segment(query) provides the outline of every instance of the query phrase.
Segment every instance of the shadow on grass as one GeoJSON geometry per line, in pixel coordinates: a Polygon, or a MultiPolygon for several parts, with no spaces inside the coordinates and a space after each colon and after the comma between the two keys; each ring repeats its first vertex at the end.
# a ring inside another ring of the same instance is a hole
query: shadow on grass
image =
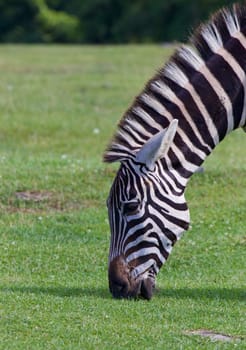
{"type": "Polygon", "coordinates": [[[156,295],[157,298],[161,298],[184,299],[209,299],[214,300],[219,299],[217,300],[236,301],[244,301],[245,303],[246,297],[246,290],[242,288],[218,288],[220,287],[214,288],[213,287],[207,288],[190,288],[179,288],[175,289],[173,288],[161,289],[157,290],[156,295]]]}
{"type": "MultiPolygon", "coordinates": [[[[246,301],[246,293],[245,289],[241,288],[186,288],[177,288],[157,289],[154,298],[164,299],[169,298],[177,300],[180,299],[204,299],[204,298],[213,300],[240,301],[246,301]]],[[[84,288],[61,287],[57,286],[57,287],[21,286],[14,285],[12,286],[0,286],[0,291],[8,293],[8,292],[12,292],[27,294],[41,294],[54,296],[61,297],[88,297],[106,299],[113,299],[107,288],[86,287],[84,288]]]]}
{"type": "Polygon", "coordinates": [[[25,286],[20,286],[15,285],[11,286],[0,286],[0,291],[8,293],[9,292],[13,293],[32,294],[40,295],[41,294],[59,297],[90,297],[97,298],[110,299],[111,297],[110,293],[109,293],[108,289],[104,288],[91,288],[87,287],[83,288],[63,287],[61,286],[53,287],[25,286]]]}

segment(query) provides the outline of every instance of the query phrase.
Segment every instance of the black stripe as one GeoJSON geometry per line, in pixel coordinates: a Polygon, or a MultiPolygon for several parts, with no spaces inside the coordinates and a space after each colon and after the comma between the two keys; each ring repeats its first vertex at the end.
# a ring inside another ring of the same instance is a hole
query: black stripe
{"type": "MultiPolygon", "coordinates": [[[[166,260],[169,254],[164,248],[162,244],[158,235],[155,235],[156,240],[157,238],[158,244],[159,245],[154,244],[153,242],[149,242],[145,240],[144,240],[140,242],[136,245],[132,247],[128,250],[127,249],[126,255],[128,256],[133,253],[136,252],[137,252],[142,249],[149,248],[157,248],[160,252],[162,256],[163,256],[166,260]]],[[[140,259],[141,259],[141,257],[137,258],[140,259]]]]}
{"type": "Polygon", "coordinates": [[[184,230],[188,230],[189,226],[189,222],[187,222],[178,218],[175,217],[171,215],[169,215],[165,213],[163,213],[163,216],[165,216],[167,220],[173,223],[178,226],[183,228],[184,230]]]}
{"type": "MultiPolygon", "coordinates": [[[[141,99],[139,103],[141,107],[141,108],[148,113],[155,122],[160,125],[160,127],[164,129],[164,128],[168,127],[170,123],[166,117],[158,112],[154,107],[150,106],[145,102],[142,100],[141,99]]],[[[146,92],[146,94],[150,96],[150,98],[152,98],[159,102],[150,92],[146,92]]]]}
{"type": "Polygon", "coordinates": [[[241,84],[237,97],[234,100],[233,106],[234,124],[234,129],[238,128],[240,124],[242,116],[244,105],[244,98],[245,90],[241,84]]]}
{"type": "MultiPolygon", "coordinates": [[[[163,221],[157,216],[154,216],[156,215],[150,213],[148,208],[146,206],[146,215],[152,219],[156,224],[162,233],[164,234],[169,231],[165,226],[163,221]]],[[[169,239],[175,242],[177,239],[177,238],[173,233],[173,237],[172,238],[167,236],[169,239]]],[[[166,217],[168,221],[172,222],[166,214],[162,213],[162,215],[166,217]]]]}
{"type": "Polygon", "coordinates": [[[161,268],[163,264],[159,259],[157,255],[153,253],[154,254],[150,254],[142,256],[131,261],[130,264],[133,266],[138,266],[145,263],[146,262],[152,259],[155,261],[159,269],[161,268]]]}
{"type": "Polygon", "coordinates": [[[138,130],[136,133],[139,137],[136,137],[134,133],[132,132],[135,131],[133,127],[131,128],[127,127],[127,125],[125,125],[121,127],[125,134],[126,133],[128,138],[127,139],[129,140],[129,144],[133,143],[132,142],[132,139],[135,143],[140,144],[144,143],[143,142],[141,139],[141,138],[145,140],[147,140],[146,136],[141,135],[141,132],[140,134],[138,130]]]}
{"type": "Polygon", "coordinates": [[[169,154],[173,169],[174,168],[178,173],[179,171],[180,176],[187,179],[193,174],[192,172],[184,168],[183,165],[177,157],[176,155],[170,147],[168,155],[169,154]]]}
{"type": "Polygon", "coordinates": [[[138,177],[136,177],[136,174],[131,170],[133,169],[126,168],[127,173],[125,178],[123,180],[122,189],[124,192],[124,200],[131,200],[136,198],[137,197],[137,193],[136,186],[138,189],[139,185],[139,182],[137,181],[138,177]],[[128,183],[130,183],[129,188],[130,186],[130,192],[127,192],[128,183]]]}
{"type": "Polygon", "coordinates": [[[166,251],[165,247],[164,247],[159,235],[157,233],[153,232],[149,234],[148,237],[150,237],[155,238],[158,242],[158,248],[159,248],[162,255],[165,259],[167,259],[169,255],[170,254],[166,251]]]}
{"type": "Polygon", "coordinates": [[[225,137],[227,130],[227,113],[225,108],[221,102],[218,96],[211,85],[208,81],[204,75],[198,72],[191,78],[191,83],[196,91],[199,95],[202,101],[206,107],[208,112],[210,115],[218,131],[220,140],[221,140],[225,137]]]}
{"type": "Polygon", "coordinates": [[[152,91],[152,92],[155,96],[166,108],[173,117],[179,120],[179,127],[184,131],[196,148],[200,148],[203,152],[208,154],[208,149],[202,145],[197,136],[192,129],[186,118],[183,114],[178,106],[174,103],[170,101],[163,97],[160,93],[156,91],[152,91]]]}
{"type": "Polygon", "coordinates": [[[170,206],[172,208],[177,209],[175,210],[185,211],[187,210],[187,206],[186,202],[182,203],[178,203],[174,202],[167,197],[168,196],[163,196],[158,189],[159,188],[155,188],[155,195],[159,200],[163,202],[163,207],[166,204],[170,206]]]}
{"type": "Polygon", "coordinates": [[[241,82],[232,68],[225,59],[221,56],[215,54],[212,59],[207,62],[207,67],[220,83],[225,91],[229,97],[233,106],[234,121],[237,126],[239,125],[241,118],[243,107],[243,87],[241,82]],[[234,102],[237,100],[237,103],[234,102]]]}
{"type": "MultiPolygon", "coordinates": [[[[166,186],[170,189],[173,194],[179,196],[184,191],[184,187],[183,186],[179,184],[177,187],[178,189],[179,187],[180,191],[176,191],[171,183],[168,178],[169,176],[171,179],[171,172],[169,171],[167,171],[167,173],[162,174],[162,177],[166,186]]],[[[161,161],[166,164],[165,158],[162,158],[161,161]]],[[[169,151],[169,155],[173,154],[172,153],[171,148],[169,151]]],[[[180,170],[180,169],[176,169],[178,173],[180,170]]],[[[180,162],[179,164],[181,164],[180,162]]],[[[176,186],[176,182],[175,185],[176,186]]],[[[173,159],[172,160],[173,162],[173,159]]],[[[183,165],[182,166],[183,168],[183,165]]]]}
{"type": "Polygon", "coordinates": [[[177,236],[171,231],[168,229],[166,227],[164,233],[167,238],[172,242],[172,246],[173,245],[175,244],[177,240],[177,236]]]}
{"type": "MultiPolygon", "coordinates": [[[[190,150],[189,145],[187,145],[181,137],[180,135],[176,134],[175,137],[174,142],[177,147],[183,154],[186,160],[191,163],[198,166],[202,165],[203,159],[199,157],[196,153],[190,150]]],[[[207,150],[207,151],[205,154],[209,155],[207,154],[211,153],[207,150]]],[[[210,145],[212,146],[211,143],[210,145]]],[[[208,131],[207,132],[208,134],[208,131]]]]}
{"type": "MultiPolygon", "coordinates": [[[[190,116],[200,133],[203,139],[203,141],[209,145],[213,148],[215,145],[213,139],[210,134],[205,121],[204,117],[199,109],[199,106],[196,105],[190,92],[187,90],[179,86],[174,82],[166,78],[165,80],[168,85],[174,92],[178,90],[179,91],[178,96],[178,97],[183,103],[190,116]]],[[[203,148],[203,149],[207,155],[211,152],[210,151],[204,147],[203,148]]]]}
{"type": "Polygon", "coordinates": [[[140,179],[139,175],[137,174],[135,169],[134,166],[136,164],[134,158],[132,161],[133,165],[133,167],[131,163],[131,162],[126,161],[125,164],[126,164],[126,168],[128,168],[128,172],[132,182],[130,187],[134,188],[133,189],[133,191],[129,194],[127,198],[130,200],[135,198],[136,197],[137,197],[139,191],[140,197],[140,198],[144,198],[144,193],[140,179]],[[136,187],[137,189],[137,190],[135,189],[136,187]]]}
{"type": "MultiPolygon", "coordinates": [[[[129,243],[130,243],[134,241],[140,237],[143,236],[144,233],[151,230],[153,227],[154,226],[150,223],[146,224],[148,225],[143,226],[143,228],[136,230],[132,235],[128,237],[124,243],[125,248],[129,243]]],[[[135,225],[139,224],[139,221],[137,224],[135,220],[135,225]]],[[[145,220],[143,220],[142,222],[143,224],[145,220]]]]}
{"type": "Polygon", "coordinates": [[[238,39],[234,38],[232,38],[228,43],[226,46],[226,50],[230,53],[239,64],[244,71],[246,71],[246,58],[245,60],[246,51],[244,47],[243,47],[238,39]]]}
{"type": "Polygon", "coordinates": [[[206,61],[207,60],[213,55],[213,51],[210,48],[207,42],[204,38],[201,32],[200,33],[200,28],[202,28],[201,26],[196,33],[196,34],[192,39],[192,41],[203,59],[204,60],[206,61]]]}
{"type": "Polygon", "coordinates": [[[230,40],[231,36],[226,23],[224,18],[214,18],[214,22],[222,39],[223,45],[224,45],[230,40]]]}
{"type": "Polygon", "coordinates": [[[173,57],[171,61],[173,61],[182,71],[187,77],[190,80],[196,73],[196,71],[194,67],[186,60],[181,55],[182,49],[180,53],[180,51],[177,51],[175,55],[173,57]]]}
{"type": "MultiPolygon", "coordinates": [[[[189,226],[189,222],[187,222],[181,219],[175,217],[166,213],[167,212],[162,211],[162,216],[166,218],[169,222],[174,224],[178,226],[179,227],[183,228],[184,230],[188,230],[189,226]]],[[[163,226],[164,228],[160,231],[165,232],[165,229],[164,224],[160,226],[160,221],[159,217],[158,217],[154,214],[153,213],[149,213],[149,215],[153,221],[157,223],[158,221],[158,227],[159,227],[163,226]]],[[[152,207],[156,207],[153,204],[152,202],[152,207]]]]}
{"type": "MultiPolygon", "coordinates": [[[[168,168],[168,166],[165,158],[162,158],[161,161],[161,165],[159,169],[159,173],[162,175],[160,176],[168,186],[173,192],[174,194],[179,195],[183,192],[185,188],[178,180],[174,175],[168,168]],[[167,179],[167,177],[171,179],[175,184],[176,187],[180,189],[180,192],[174,191],[173,185],[172,187],[170,183],[167,179]]],[[[170,153],[170,150],[169,151],[170,153]]]]}
{"type": "MultiPolygon", "coordinates": [[[[131,116],[132,115],[134,120],[136,120],[139,124],[140,125],[149,133],[153,134],[152,135],[156,134],[159,130],[158,130],[155,128],[151,126],[151,121],[150,119],[149,121],[150,123],[148,123],[139,116],[134,110],[134,108],[131,112],[131,116]]],[[[146,139],[146,136],[145,137],[146,139]]]]}

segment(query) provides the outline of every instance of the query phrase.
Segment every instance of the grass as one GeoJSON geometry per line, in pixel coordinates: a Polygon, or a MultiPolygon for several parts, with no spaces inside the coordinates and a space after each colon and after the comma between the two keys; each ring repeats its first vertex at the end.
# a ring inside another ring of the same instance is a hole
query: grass
{"type": "Polygon", "coordinates": [[[0,349],[136,349],[245,349],[245,241],[246,169],[245,157],[246,137],[240,129],[228,136],[205,162],[206,173],[193,176],[188,186],[187,197],[191,211],[192,228],[176,246],[169,260],[158,275],[158,291],[150,302],[143,301],[113,300],[108,292],[107,281],[107,258],[109,242],[109,231],[105,201],[117,167],[102,164],[101,156],[119,118],[146,81],[171,53],[171,49],[155,46],[82,47],[78,46],[0,46],[0,67],[1,71],[0,92],[0,287],[0,349]],[[207,338],[188,335],[186,331],[205,329],[238,337],[227,343],[214,342],[207,338]],[[23,192],[30,196],[23,199],[23,192]]]}

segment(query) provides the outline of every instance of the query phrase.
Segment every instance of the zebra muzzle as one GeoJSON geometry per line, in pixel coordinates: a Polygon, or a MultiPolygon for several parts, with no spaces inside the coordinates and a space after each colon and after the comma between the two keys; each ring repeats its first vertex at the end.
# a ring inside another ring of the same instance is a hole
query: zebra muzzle
{"type": "Polygon", "coordinates": [[[110,291],[114,298],[133,298],[142,297],[148,300],[152,297],[155,285],[155,277],[152,273],[142,276],[137,277],[139,278],[133,278],[131,272],[134,269],[128,265],[123,255],[114,258],[110,263],[108,273],[109,283],[109,287],[110,291]]]}

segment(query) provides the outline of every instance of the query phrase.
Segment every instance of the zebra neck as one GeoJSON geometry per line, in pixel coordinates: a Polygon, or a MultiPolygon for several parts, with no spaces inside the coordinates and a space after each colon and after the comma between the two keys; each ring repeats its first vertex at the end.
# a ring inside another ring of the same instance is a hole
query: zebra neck
{"type": "MultiPolygon", "coordinates": [[[[166,157],[161,160],[162,165],[166,172],[173,173],[176,178],[179,179],[180,184],[185,188],[190,177],[195,173],[201,171],[201,165],[219,143],[233,130],[242,127],[246,133],[245,117],[242,115],[239,122],[236,124],[234,119],[230,122],[233,126],[232,130],[229,128],[225,131],[225,123],[221,123],[215,127],[215,124],[212,119],[208,120],[208,125],[210,125],[211,133],[205,132],[199,145],[197,139],[198,135],[202,135],[202,130],[197,127],[197,131],[194,143],[190,138],[180,127],[177,133],[174,142],[169,151],[166,157]]],[[[231,116],[234,114],[231,111],[231,116]]]]}
{"type": "Polygon", "coordinates": [[[143,91],[135,100],[122,118],[115,136],[104,154],[104,161],[109,162],[120,161],[128,158],[132,159],[146,141],[161,130],[167,127],[173,119],[178,119],[178,129],[172,146],[165,160],[170,168],[181,172],[184,176],[188,177],[197,169],[216,146],[225,136],[238,127],[246,127],[246,95],[245,91],[246,83],[245,75],[246,69],[246,62],[245,58],[246,52],[246,6],[235,5],[231,10],[221,9],[207,24],[200,26],[191,39],[192,46],[182,46],[177,50],[166,65],[148,82],[143,91]]]}
{"type": "Polygon", "coordinates": [[[246,43],[243,33],[237,32],[224,47],[214,42],[212,47],[215,52],[211,52],[211,57],[205,61],[188,48],[183,48],[173,59],[173,63],[166,67],[163,78],[159,76],[159,80],[153,81],[150,86],[156,98],[164,105],[168,122],[174,117],[179,119],[179,128],[169,155],[169,161],[173,168],[179,171],[184,177],[189,178],[201,165],[206,158],[219,143],[232,131],[240,127],[246,128],[246,95],[245,91],[246,83],[245,73],[246,69],[245,54],[246,43]]]}

